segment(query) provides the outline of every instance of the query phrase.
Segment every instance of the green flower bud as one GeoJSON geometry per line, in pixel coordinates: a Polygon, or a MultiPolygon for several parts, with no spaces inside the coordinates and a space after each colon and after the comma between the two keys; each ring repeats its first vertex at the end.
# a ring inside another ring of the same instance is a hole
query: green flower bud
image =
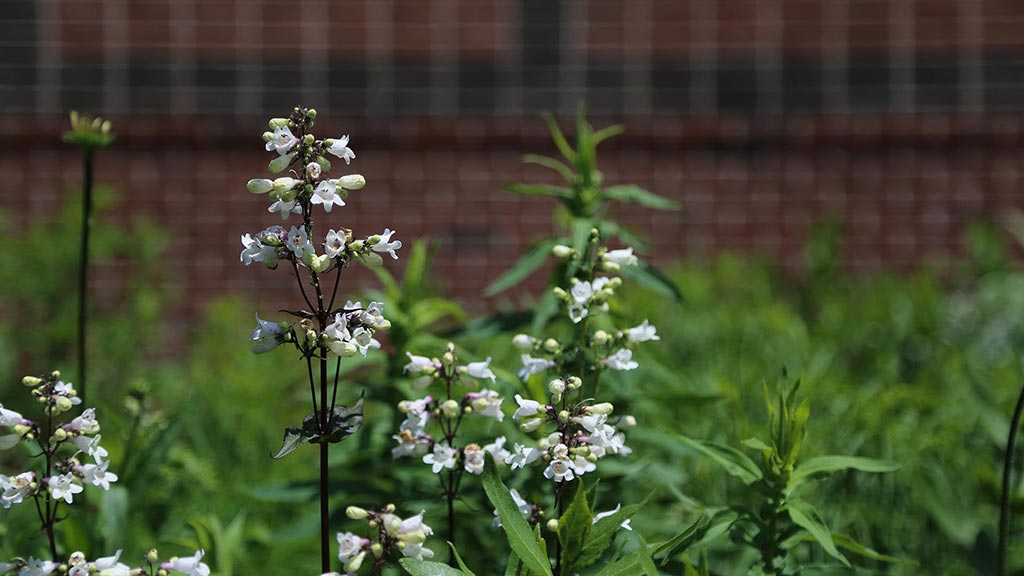
{"type": "Polygon", "coordinates": [[[459,403],[454,400],[450,399],[441,404],[441,411],[446,417],[451,418],[457,415],[460,407],[459,403]]]}
{"type": "Polygon", "coordinates": [[[317,164],[320,166],[322,172],[328,172],[331,168],[331,162],[326,158],[322,156],[318,156],[316,159],[317,164]]]}
{"type": "Polygon", "coordinates": [[[348,244],[348,249],[353,252],[360,252],[364,249],[364,244],[362,240],[357,240],[348,244]]]}
{"type": "Polygon", "coordinates": [[[317,111],[315,109],[311,108],[309,109],[308,109],[306,113],[307,117],[311,119],[315,119],[317,115],[317,111]]]}
{"type": "Polygon", "coordinates": [[[43,382],[40,378],[32,376],[25,376],[22,380],[23,385],[31,387],[40,385],[43,382]]]}
{"type": "Polygon", "coordinates": [[[603,330],[599,330],[594,333],[593,338],[593,343],[598,346],[602,346],[606,345],[609,341],[610,337],[608,333],[603,330]]]}
{"type": "Polygon", "coordinates": [[[579,377],[575,376],[571,376],[566,380],[568,389],[573,390],[579,389],[582,385],[582,381],[579,377]]]}
{"type": "Polygon", "coordinates": [[[548,389],[553,394],[560,394],[564,392],[566,388],[566,384],[564,380],[560,379],[555,379],[549,382],[548,389]]]}
{"type": "Polygon", "coordinates": [[[571,247],[559,244],[560,245],[555,245],[552,249],[552,253],[556,258],[564,259],[569,257],[575,254],[575,250],[571,247]]]}
{"type": "Polygon", "coordinates": [[[315,137],[311,134],[306,134],[303,138],[303,143],[306,145],[310,145],[314,143],[315,139],[315,137]]]}
{"type": "Polygon", "coordinates": [[[329,267],[331,259],[325,254],[322,255],[314,256],[309,265],[310,269],[318,273],[323,272],[329,267]]]}
{"type": "Polygon", "coordinates": [[[378,542],[374,542],[370,548],[371,552],[375,558],[380,558],[383,553],[383,546],[378,542]]]}
{"type": "Polygon", "coordinates": [[[287,118],[271,118],[268,124],[270,130],[275,130],[275,129],[288,127],[289,122],[287,118]]]}
{"type": "Polygon", "coordinates": [[[559,287],[555,287],[551,290],[557,298],[564,301],[568,298],[568,294],[563,288],[559,287]]]}
{"type": "Polygon", "coordinates": [[[559,523],[557,519],[550,519],[546,524],[547,529],[552,532],[558,532],[559,523]]]}
{"type": "Polygon", "coordinates": [[[589,406],[584,409],[585,413],[589,414],[606,415],[611,414],[614,408],[612,404],[605,402],[589,406]]]}
{"type": "Polygon", "coordinates": [[[302,183],[302,181],[289,177],[276,178],[272,183],[272,187],[275,192],[282,193],[292,190],[293,188],[302,183]]]}
{"type": "Polygon", "coordinates": [[[269,171],[272,173],[279,173],[287,169],[297,154],[293,152],[285,155],[279,156],[271,161],[268,166],[269,171]]]}
{"type": "Polygon", "coordinates": [[[564,410],[561,410],[557,415],[558,421],[563,424],[567,422],[570,415],[568,411],[564,410]]]}
{"type": "Polygon", "coordinates": [[[368,517],[368,513],[365,509],[355,506],[350,506],[346,508],[346,516],[353,520],[360,520],[364,519],[368,517]]]}
{"type": "Polygon", "coordinates": [[[158,552],[155,548],[149,550],[146,554],[145,558],[147,562],[152,563],[157,563],[159,560],[159,556],[158,552]]]}
{"type": "Polygon", "coordinates": [[[66,439],[68,435],[66,431],[62,428],[58,428],[54,431],[53,436],[54,440],[58,441],[58,442],[62,441],[66,439]]]}
{"type": "Polygon", "coordinates": [[[341,188],[348,190],[357,190],[363,188],[366,182],[364,176],[357,174],[353,174],[344,176],[343,176],[337,180],[337,185],[341,188]]]}
{"type": "Polygon", "coordinates": [[[384,515],[383,519],[385,531],[392,536],[397,536],[402,527],[402,520],[394,514],[389,513],[384,515]]]}
{"type": "Polygon", "coordinates": [[[530,433],[535,431],[540,428],[543,423],[543,418],[531,418],[521,422],[519,427],[522,432],[526,433],[530,433]]]}
{"type": "Polygon", "coordinates": [[[262,134],[262,138],[264,142],[268,142],[272,141],[274,137],[273,132],[267,131],[262,134]]]}
{"type": "Polygon", "coordinates": [[[549,338],[544,341],[543,346],[544,350],[550,353],[554,353],[558,351],[560,345],[558,341],[552,338],[549,338]]]}
{"type": "Polygon", "coordinates": [[[606,260],[603,260],[600,265],[602,270],[609,272],[617,272],[620,270],[620,266],[618,263],[606,260]]]}
{"type": "Polygon", "coordinates": [[[60,379],[61,375],[60,371],[58,370],[54,370],[51,374],[51,379],[55,381],[60,379]]]}
{"type": "Polygon", "coordinates": [[[358,554],[350,558],[345,565],[345,571],[349,573],[354,573],[358,571],[361,565],[366,554],[365,552],[359,552],[358,554]]]}

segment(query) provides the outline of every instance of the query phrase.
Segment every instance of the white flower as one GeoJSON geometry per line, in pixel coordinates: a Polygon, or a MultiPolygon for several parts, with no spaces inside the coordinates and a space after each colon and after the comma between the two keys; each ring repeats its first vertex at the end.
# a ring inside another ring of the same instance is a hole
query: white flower
{"type": "Polygon", "coordinates": [[[594,291],[593,287],[590,282],[584,281],[580,281],[571,287],[571,294],[575,302],[579,304],[584,305],[588,302],[593,295],[594,291]]]}
{"type": "Polygon", "coordinates": [[[252,238],[249,233],[241,236],[241,242],[244,248],[240,255],[240,261],[247,266],[254,262],[262,262],[270,264],[277,260],[276,249],[274,246],[265,245],[256,238],[252,238]]]}
{"type": "Polygon", "coordinates": [[[645,319],[642,324],[632,328],[627,329],[627,337],[630,342],[638,343],[653,340],[660,340],[660,337],[656,335],[656,327],[649,324],[648,320],[645,319]]]}
{"type": "Polygon", "coordinates": [[[100,426],[95,417],[95,408],[88,408],[79,416],[73,419],[67,426],[70,430],[81,432],[84,434],[93,434],[99,432],[100,426]]]}
{"type": "Polygon", "coordinates": [[[100,558],[95,561],[92,565],[95,569],[99,571],[100,576],[129,576],[131,570],[129,566],[118,561],[123,550],[118,550],[114,556],[100,558]]]}
{"type": "Polygon", "coordinates": [[[327,148],[327,152],[345,160],[346,164],[350,164],[351,160],[355,158],[355,153],[348,147],[349,139],[348,134],[334,140],[331,145],[327,148]]]}
{"type": "Polygon", "coordinates": [[[421,561],[427,558],[431,558],[434,556],[434,552],[430,549],[424,548],[422,543],[413,544],[411,543],[406,543],[406,545],[401,551],[404,557],[410,557],[421,561]]]}
{"type": "Polygon", "coordinates": [[[414,455],[422,447],[426,447],[426,440],[421,438],[416,435],[408,428],[404,428],[396,435],[391,437],[398,442],[398,446],[392,449],[392,454],[393,458],[397,458],[414,455]]]}
{"type": "Polygon", "coordinates": [[[495,418],[499,422],[503,421],[504,415],[501,409],[502,398],[500,398],[497,392],[489,389],[485,389],[477,393],[470,393],[471,405],[476,413],[482,416],[495,418]]]}
{"type": "Polygon", "coordinates": [[[466,372],[472,377],[484,379],[491,379],[493,383],[497,380],[493,372],[488,368],[491,361],[491,357],[488,357],[485,361],[469,363],[466,367],[466,372]]]}
{"type": "Polygon", "coordinates": [[[270,141],[266,143],[266,151],[276,150],[279,155],[283,156],[299,141],[287,126],[282,127],[278,127],[274,129],[273,137],[270,141]]]}
{"type": "Polygon", "coordinates": [[[431,464],[433,473],[439,473],[443,468],[448,469],[454,469],[456,465],[456,458],[458,451],[448,446],[439,443],[435,443],[433,452],[423,456],[422,461],[427,464],[431,464]]]}
{"type": "Polygon", "coordinates": [[[633,248],[613,250],[607,252],[603,255],[603,259],[607,262],[611,262],[621,266],[630,265],[635,265],[639,262],[637,258],[633,253],[633,248]]]}
{"type": "Polygon", "coordinates": [[[347,326],[347,317],[342,313],[337,313],[335,316],[335,321],[327,326],[324,331],[329,337],[343,342],[350,340],[352,336],[347,326]]]}
{"type": "Polygon", "coordinates": [[[569,317],[574,324],[577,324],[589,315],[589,311],[584,305],[573,302],[570,302],[568,306],[569,317]]]}
{"type": "Polygon", "coordinates": [[[307,176],[312,179],[316,179],[320,177],[321,173],[321,168],[320,164],[314,161],[307,164],[305,168],[307,176]]]}
{"type": "Polygon", "coordinates": [[[359,553],[365,546],[369,544],[368,540],[362,538],[352,533],[346,532],[337,534],[337,540],[339,544],[339,555],[338,557],[341,562],[347,562],[349,558],[359,553]]]}
{"type": "Polygon", "coordinates": [[[171,562],[162,564],[161,567],[190,576],[209,576],[210,572],[210,568],[204,563],[200,561],[204,554],[204,550],[198,550],[192,558],[173,558],[171,562]]]}
{"type": "Polygon", "coordinates": [[[73,503],[73,495],[83,492],[82,486],[72,482],[74,478],[73,474],[69,473],[63,475],[51,476],[47,481],[53,499],[58,500],[62,499],[68,504],[73,503]]]}
{"type": "Polygon", "coordinates": [[[351,342],[356,345],[361,355],[365,357],[369,349],[378,349],[381,347],[380,342],[373,338],[373,331],[362,326],[358,326],[352,333],[352,338],[351,342]]]}
{"type": "Polygon", "coordinates": [[[592,471],[596,469],[596,464],[587,460],[587,458],[581,455],[576,455],[571,461],[572,467],[576,474],[581,476],[588,472],[592,471]]]}
{"type": "Polygon", "coordinates": [[[119,477],[115,474],[107,471],[110,463],[108,460],[97,464],[86,464],[82,466],[83,480],[96,486],[101,487],[105,490],[110,490],[110,482],[116,482],[119,477]]]}
{"type": "Polygon", "coordinates": [[[3,408],[3,404],[0,404],[0,426],[14,426],[23,423],[25,420],[21,414],[15,411],[3,408]]]}
{"type": "Polygon", "coordinates": [[[429,357],[413,355],[409,352],[407,352],[410,362],[403,367],[404,372],[419,372],[428,368],[435,367],[434,363],[429,357]]]}
{"type": "Polygon", "coordinates": [[[338,232],[332,229],[331,228],[326,235],[324,246],[327,256],[333,259],[344,253],[346,237],[344,232],[338,232]]]}
{"type": "MultiPolygon", "coordinates": [[[[603,518],[611,516],[620,511],[621,507],[621,504],[617,504],[615,508],[612,510],[600,513],[594,516],[593,523],[596,523],[603,518]]],[[[620,525],[621,528],[632,531],[630,524],[630,519],[625,519],[620,525]]]]}
{"type": "Polygon", "coordinates": [[[322,204],[325,212],[331,212],[333,206],[345,206],[345,202],[336,192],[336,181],[326,180],[320,182],[314,190],[310,199],[310,204],[322,204]]]}
{"type": "Polygon", "coordinates": [[[470,444],[463,449],[464,459],[464,468],[466,472],[479,475],[483,473],[485,462],[485,452],[478,444],[470,444]]]}
{"type": "Polygon", "coordinates": [[[383,302],[372,301],[368,306],[359,316],[360,321],[364,324],[380,329],[387,328],[391,325],[383,316],[383,302]]]}
{"type": "Polygon", "coordinates": [[[54,386],[54,392],[55,394],[67,397],[72,401],[72,405],[79,405],[83,401],[76,395],[72,384],[62,381],[58,381],[54,386]]]}
{"type": "Polygon", "coordinates": [[[513,346],[521,350],[528,350],[533,347],[534,339],[526,334],[516,334],[513,339],[513,346]]]}
{"type": "Polygon", "coordinates": [[[256,318],[258,324],[257,328],[253,331],[250,338],[252,351],[257,354],[265,353],[275,348],[283,342],[282,337],[283,331],[278,323],[260,320],[257,313],[256,318]]]}
{"type": "Polygon", "coordinates": [[[638,367],[638,363],[632,360],[632,350],[626,349],[619,349],[611,356],[601,361],[601,363],[610,368],[616,370],[631,370],[638,367]]]}
{"type": "Polygon", "coordinates": [[[391,236],[396,232],[386,227],[384,231],[380,236],[380,240],[375,244],[371,246],[371,249],[376,252],[385,252],[390,254],[392,258],[397,260],[399,256],[394,252],[402,247],[402,243],[400,240],[390,241],[391,236]]]}
{"type": "Polygon", "coordinates": [[[19,474],[13,477],[8,477],[0,474],[0,487],[3,491],[0,497],[0,503],[5,509],[10,507],[11,505],[21,503],[25,497],[32,493],[32,489],[31,485],[35,478],[35,473],[30,471],[19,474]]]}
{"type": "Polygon", "coordinates": [[[541,358],[534,358],[527,354],[523,354],[521,357],[523,367],[518,373],[519,379],[526,381],[531,375],[539,373],[556,364],[553,361],[541,358]]]}
{"type": "Polygon", "coordinates": [[[292,251],[296,258],[300,259],[306,254],[314,254],[314,250],[312,244],[310,243],[304,226],[292,226],[288,233],[286,244],[288,248],[292,251]]]}
{"type": "Polygon", "coordinates": [[[294,200],[287,202],[281,200],[277,200],[268,208],[268,212],[272,213],[279,212],[283,222],[286,220],[290,214],[302,214],[302,208],[298,200],[294,200]]]}
{"type": "Polygon", "coordinates": [[[548,467],[543,472],[544,478],[553,479],[557,482],[569,481],[573,480],[574,476],[573,468],[569,461],[565,459],[552,459],[549,463],[548,467]]]}
{"type": "Polygon", "coordinates": [[[504,462],[511,454],[508,450],[503,447],[506,442],[506,436],[501,436],[496,438],[494,442],[483,446],[483,451],[490,453],[496,462],[504,462]]]}
{"type": "Polygon", "coordinates": [[[541,404],[537,401],[522,398],[522,396],[516,393],[515,399],[519,407],[518,408],[513,415],[513,419],[517,421],[524,418],[530,418],[538,416],[546,410],[541,408],[541,404]]]}
{"type": "Polygon", "coordinates": [[[58,567],[58,563],[52,561],[37,559],[30,556],[24,568],[19,572],[19,576],[46,576],[50,574],[58,567]]]}
{"type": "Polygon", "coordinates": [[[422,522],[425,511],[422,511],[418,514],[406,519],[402,520],[401,527],[398,532],[399,536],[416,532],[423,532],[424,535],[428,536],[433,534],[432,528],[422,522]]]}
{"type": "Polygon", "coordinates": [[[518,469],[530,464],[540,458],[542,452],[536,448],[529,448],[516,442],[513,447],[514,451],[505,458],[505,463],[510,465],[512,470],[518,469]]]}

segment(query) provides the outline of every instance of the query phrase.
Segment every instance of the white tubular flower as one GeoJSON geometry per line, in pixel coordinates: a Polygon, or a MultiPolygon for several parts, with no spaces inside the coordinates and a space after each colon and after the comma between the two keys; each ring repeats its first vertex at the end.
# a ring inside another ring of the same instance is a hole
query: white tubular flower
{"type": "MultiPolygon", "coordinates": [[[[612,510],[596,514],[593,519],[593,523],[596,523],[603,518],[611,516],[621,510],[621,504],[617,504],[615,508],[612,510]]],[[[627,530],[632,530],[630,523],[630,519],[627,519],[620,524],[620,528],[627,530]]]]}
{"type": "Polygon", "coordinates": [[[496,391],[485,389],[477,393],[472,393],[469,395],[471,399],[470,403],[475,413],[482,416],[495,418],[499,422],[503,421],[504,415],[501,409],[501,404],[503,400],[496,391]]]}
{"type": "Polygon", "coordinates": [[[294,200],[287,202],[281,200],[277,200],[268,208],[268,212],[273,213],[280,213],[282,221],[286,221],[290,214],[302,214],[302,208],[298,201],[294,200]]]}
{"type": "Polygon", "coordinates": [[[636,343],[654,340],[660,340],[660,337],[656,335],[656,327],[649,324],[648,320],[645,319],[642,324],[627,330],[627,337],[630,342],[636,343]]]}
{"type": "Polygon", "coordinates": [[[420,372],[426,369],[437,367],[429,357],[413,355],[409,352],[407,352],[410,362],[404,366],[403,371],[406,372],[420,372]]]}
{"type": "Polygon", "coordinates": [[[482,474],[484,470],[485,458],[485,452],[478,444],[469,444],[463,449],[464,459],[464,468],[466,472],[478,475],[482,474]]]}
{"type": "Polygon", "coordinates": [[[322,168],[321,168],[320,164],[314,161],[307,164],[305,168],[306,173],[309,178],[316,179],[320,177],[322,168]]]}
{"type": "Polygon", "coordinates": [[[69,398],[72,404],[73,405],[79,405],[83,401],[76,394],[72,384],[68,382],[58,381],[54,386],[54,394],[69,398]]]}
{"type": "Polygon", "coordinates": [[[577,304],[586,305],[594,293],[594,288],[590,282],[585,281],[581,281],[572,286],[571,291],[572,298],[577,304]]]}
{"type": "Polygon", "coordinates": [[[3,404],[0,404],[0,426],[14,426],[25,422],[25,418],[19,413],[15,411],[3,408],[3,404]]]}
{"type": "Polygon", "coordinates": [[[273,188],[273,182],[268,179],[252,179],[248,181],[247,186],[248,191],[254,194],[264,194],[270,192],[273,188]]]}
{"type": "Polygon", "coordinates": [[[344,175],[336,181],[338,187],[340,187],[346,190],[357,190],[363,188],[366,182],[364,177],[360,174],[344,175]]]}
{"type": "Polygon", "coordinates": [[[52,561],[37,559],[29,557],[26,564],[19,573],[18,576],[47,576],[53,572],[58,567],[58,563],[52,561]]]}
{"type": "Polygon", "coordinates": [[[357,554],[365,547],[369,545],[369,540],[360,537],[352,533],[346,532],[337,534],[337,540],[339,544],[339,560],[344,563],[357,554]]]}
{"type": "Polygon", "coordinates": [[[240,255],[240,261],[247,266],[254,262],[261,262],[269,266],[273,266],[277,260],[276,247],[263,244],[259,239],[250,237],[250,234],[246,234],[241,237],[241,242],[244,248],[240,255]]]}
{"type": "Polygon", "coordinates": [[[513,419],[519,421],[520,419],[537,417],[546,411],[546,407],[542,408],[540,402],[528,399],[524,399],[521,395],[517,394],[514,397],[519,407],[513,415],[513,419]]]}
{"type": "Polygon", "coordinates": [[[174,571],[189,576],[209,576],[210,572],[209,566],[200,561],[204,554],[204,550],[198,550],[192,558],[172,558],[171,562],[162,564],[161,568],[174,571]]]}
{"type": "Polygon", "coordinates": [[[111,482],[116,482],[119,477],[115,474],[107,471],[110,463],[108,460],[97,464],[86,464],[82,466],[83,480],[95,486],[103,488],[105,490],[109,491],[111,482]]]}
{"type": "Polygon", "coordinates": [[[313,254],[314,250],[312,244],[310,243],[304,226],[292,226],[287,237],[286,246],[292,251],[296,258],[300,259],[306,254],[313,254]]]}
{"type": "Polygon", "coordinates": [[[403,428],[397,435],[391,436],[399,445],[392,449],[392,457],[396,459],[401,457],[412,456],[423,447],[427,446],[425,441],[413,434],[411,430],[403,428]]]}
{"type": "Polygon", "coordinates": [[[266,150],[269,151],[275,150],[280,156],[286,155],[291,148],[299,141],[287,126],[274,128],[273,138],[266,143],[266,150]]]}
{"type": "Polygon", "coordinates": [[[571,320],[574,324],[577,324],[589,315],[589,311],[584,305],[573,302],[568,304],[568,313],[571,320]]]}
{"type": "Polygon", "coordinates": [[[390,241],[391,236],[396,232],[386,227],[384,231],[380,236],[380,241],[373,245],[371,249],[376,252],[382,252],[390,254],[393,259],[397,260],[399,256],[394,252],[402,247],[402,243],[400,240],[390,241]]]}
{"type": "Polygon", "coordinates": [[[96,436],[77,436],[70,441],[80,450],[88,455],[98,463],[102,461],[108,454],[105,448],[99,445],[99,440],[103,436],[97,434],[96,436]]]}
{"type": "Polygon", "coordinates": [[[632,350],[626,349],[619,349],[611,356],[601,361],[602,364],[612,369],[621,371],[632,370],[638,367],[638,363],[632,360],[632,350]]]}
{"type": "Polygon", "coordinates": [[[633,248],[631,248],[612,250],[605,253],[602,257],[604,261],[614,263],[621,266],[634,265],[638,265],[638,258],[633,253],[633,248]]]}
{"type": "Polygon", "coordinates": [[[427,536],[434,534],[432,528],[422,522],[425,511],[422,511],[418,514],[401,521],[401,527],[398,532],[398,536],[409,534],[416,532],[421,532],[427,536]]]}
{"type": "Polygon", "coordinates": [[[385,319],[383,315],[383,308],[384,304],[381,302],[371,301],[365,310],[363,310],[359,317],[361,322],[372,327],[382,329],[390,327],[390,322],[385,319]]]}
{"type": "Polygon", "coordinates": [[[536,448],[529,447],[516,443],[513,445],[513,451],[504,460],[506,464],[509,464],[512,470],[516,470],[532,463],[541,457],[542,453],[536,448]]]}
{"type": "Polygon", "coordinates": [[[35,481],[35,473],[30,471],[19,474],[13,477],[8,477],[0,474],[0,488],[3,492],[0,496],[0,504],[6,509],[13,505],[23,502],[25,497],[30,495],[32,492],[31,484],[35,481]]]}
{"type": "Polygon", "coordinates": [[[100,558],[91,564],[98,571],[101,576],[128,576],[131,570],[129,566],[118,561],[123,550],[118,550],[114,556],[100,558]]]}
{"type": "Polygon", "coordinates": [[[424,463],[432,465],[432,470],[434,474],[438,473],[443,469],[454,469],[456,465],[456,459],[458,451],[448,446],[436,442],[432,453],[425,454],[422,459],[424,463]]]}
{"type": "Polygon", "coordinates": [[[490,453],[496,462],[504,462],[512,453],[503,447],[506,442],[506,436],[500,436],[493,442],[482,447],[484,451],[490,453]]]}
{"type": "Polygon", "coordinates": [[[349,141],[349,135],[344,135],[337,139],[334,139],[330,146],[327,148],[327,152],[345,160],[346,164],[350,164],[351,160],[355,159],[355,153],[348,147],[349,141]]]}
{"type": "Polygon", "coordinates": [[[253,331],[250,338],[252,351],[257,354],[265,353],[275,348],[283,342],[282,336],[283,332],[279,324],[272,322],[260,320],[257,313],[256,318],[258,324],[257,328],[253,331]]]}
{"type": "Polygon", "coordinates": [[[496,378],[493,372],[488,368],[491,361],[491,357],[488,357],[485,361],[469,363],[466,367],[466,373],[473,377],[483,379],[490,379],[492,383],[496,382],[496,378]]]}
{"type": "Polygon", "coordinates": [[[422,543],[418,543],[414,544],[410,543],[406,543],[405,547],[401,549],[402,555],[405,557],[410,557],[422,561],[426,559],[434,557],[434,553],[431,549],[424,548],[422,543]]]}
{"type": "Polygon", "coordinates": [[[380,342],[373,338],[374,332],[366,327],[358,326],[352,333],[352,343],[357,347],[360,354],[365,357],[369,349],[379,349],[381,346],[380,342]]]}
{"type": "Polygon", "coordinates": [[[291,177],[281,177],[275,179],[272,183],[273,192],[281,193],[289,192],[302,183],[302,181],[291,177]]]}
{"type": "Polygon", "coordinates": [[[67,425],[68,429],[87,434],[94,434],[100,431],[100,426],[95,417],[95,408],[88,408],[79,416],[73,419],[71,423],[67,425]]]}
{"type": "Polygon", "coordinates": [[[519,378],[524,381],[528,380],[530,376],[541,372],[555,365],[553,361],[541,358],[534,358],[527,354],[521,356],[523,367],[518,373],[519,378]]]}
{"type": "Polygon", "coordinates": [[[543,474],[545,478],[552,479],[557,482],[570,481],[574,479],[574,472],[571,463],[566,459],[556,459],[550,460],[548,467],[544,470],[543,474]]]}
{"type": "Polygon", "coordinates": [[[345,206],[345,202],[336,192],[337,187],[335,181],[329,180],[325,180],[320,182],[314,190],[310,200],[311,204],[322,204],[324,209],[328,213],[332,211],[333,206],[345,206]]]}
{"type": "Polygon", "coordinates": [[[351,339],[351,334],[347,326],[347,317],[342,313],[337,313],[335,316],[335,321],[327,326],[323,332],[331,338],[341,341],[347,341],[351,339]]]}
{"type": "Polygon", "coordinates": [[[73,474],[68,473],[63,475],[51,476],[47,481],[53,499],[58,500],[62,499],[68,504],[73,503],[73,495],[83,492],[83,486],[72,482],[74,478],[73,474]]]}
{"type": "Polygon", "coordinates": [[[340,232],[330,229],[326,236],[324,246],[325,252],[329,258],[336,258],[344,253],[346,236],[345,236],[344,232],[340,232]]]}
{"type": "Polygon", "coordinates": [[[590,461],[585,457],[581,455],[576,455],[571,461],[571,465],[575,473],[580,476],[584,475],[587,472],[594,471],[596,468],[596,464],[590,461]]]}

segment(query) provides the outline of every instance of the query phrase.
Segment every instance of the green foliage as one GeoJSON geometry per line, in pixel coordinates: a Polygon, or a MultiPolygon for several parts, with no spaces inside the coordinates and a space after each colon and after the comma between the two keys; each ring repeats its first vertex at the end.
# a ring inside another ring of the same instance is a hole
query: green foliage
{"type": "Polygon", "coordinates": [[[490,501],[497,511],[510,546],[513,552],[523,563],[526,569],[538,575],[552,576],[552,571],[547,554],[547,547],[543,539],[535,534],[519,511],[507,488],[498,475],[494,461],[489,457],[483,476],[483,486],[490,501]]]}

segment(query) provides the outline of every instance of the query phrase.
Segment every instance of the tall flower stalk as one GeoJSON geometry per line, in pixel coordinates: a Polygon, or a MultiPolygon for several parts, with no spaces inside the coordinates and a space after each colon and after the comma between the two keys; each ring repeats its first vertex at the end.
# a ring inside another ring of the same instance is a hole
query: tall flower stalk
{"type": "Polygon", "coordinates": [[[314,247],[314,205],[319,205],[325,213],[344,206],[349,191],[361,189],[366,183],[362,175],[353,174],[334,179],[325,177],[332,167],[327,155],[334,155],[349,164],[356,154],[348,147],[349,137],[319,139],[312,133],[317,111],[297,106],[288,118],[272,118],[263,137],[267,151],[277,154],[268,166],[271,173],[289,173],[273,180],[262,178],[249,180],[247,187],[253,194],[268,194],[272,202],[267,211],[278,214],[283,222],[296,215],[301,222],[286,229],[279,224],[240,238],[244,248],[239,258],[247,266],[257,261],[274,270],[281,264],[293,273],[306,308],[284,311],[294,320],[278,323],[258,319],[250,340],[254,353],[265,353],[285,343],[296,348],[306,366],[312,410],[299,427],[285,429],[284,444],[275,458],[281,458],[305,443],[319,444],[321,540],[322,572],[330,572],[330,550],[328,458],[330,443],[337,443],[355,432],[362,425],[362,399],[351,406],[337,405],[341,359],[381,347],[374,333],[389,326],[380,303],[375,301],[364,307],[360,302],[347,301],[337,306],[342,270],[356,260],[372,265],[381,265],[383,252],[395,259],[402,242],[392,239],[393,230],[356,240],[348,228],[330,229],[314,247]],[[330,357],[336,357],[331,371],[330,357]]]}
{"type": "Polygon", "coordinates": [[[109,146],[116,139],[110,131],[111,123],[98,117],[94,118],[71,111],[70,116],[72,129],[63,135],[64,141],[81,149],[83,160],[83,189],[80,252],[78,283],[77,346],[79,389],[80,396],[84,400],[86,395],[87,367],[86,344],[88,270],[88,258],[93,215],[93,181],[95,153],[109,146]]]}

